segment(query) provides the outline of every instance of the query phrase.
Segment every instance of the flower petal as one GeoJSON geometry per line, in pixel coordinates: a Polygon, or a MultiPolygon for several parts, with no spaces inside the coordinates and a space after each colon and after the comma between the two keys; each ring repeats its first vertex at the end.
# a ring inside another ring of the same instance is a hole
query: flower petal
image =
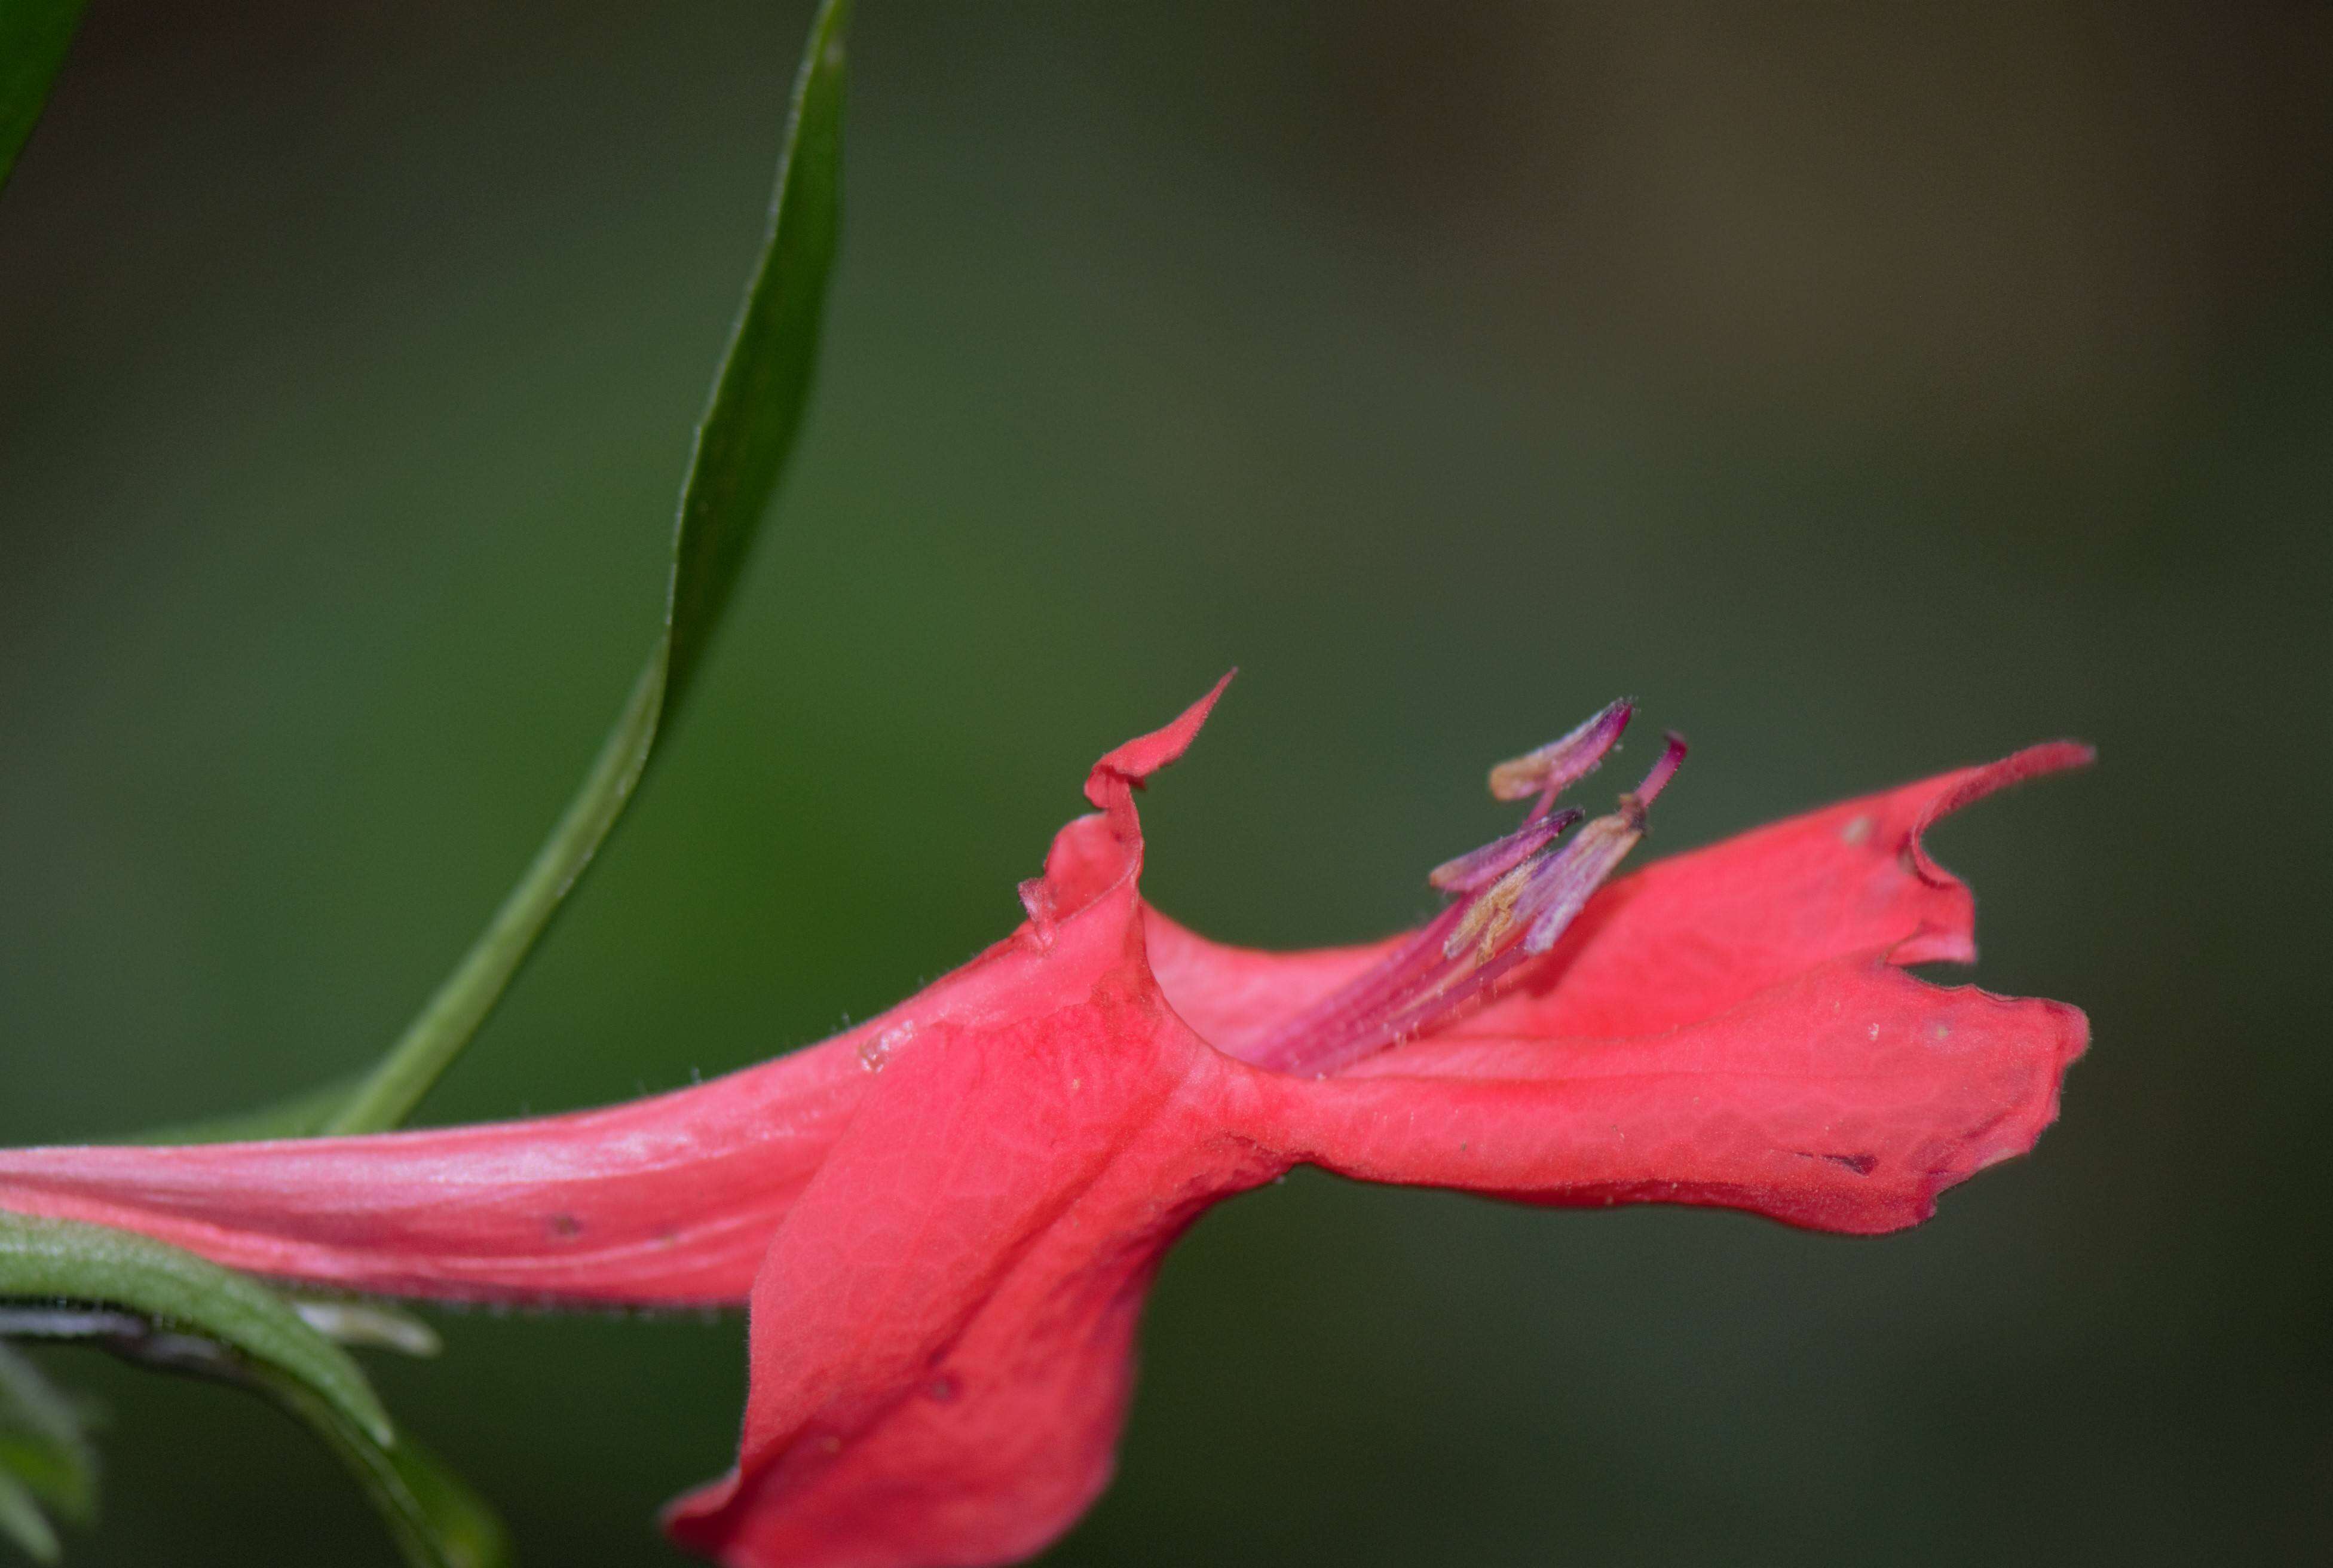
{"type": "Polygon", "coordinates": [[[2031,1146],[2055,1116],[2063,1073],[2088,1043],[2087,1020],[2069,1005],[1926,985],[1878,951],[1819,965],[1726,1012],[1668,1033],[1624,1040],[1451,1034],[1395,1048],[1339,1076],[1314,1082],[1255,1074],[1252,1134],[1291,1156],[1361,1179],[1455,1188],[1562,1206],[1653,1201],[1742,1207],[1804,1227],[1863,1234],[1893,1230],[1927,1217],[1940,1190],[2031,1146]]]}
{"type": "Polygon", "coordinates": [[[1112,781],[1138,787],[1152,774],[1178,760],[1186,753],[1211,715],[1213,708],[1237,673],[1236,668],[1225,674],[1204,695],[1167,725],[1122,744],[1101,757],[1090,772],[1086,787],[1087,797],[1097,808],[1109,809],[1122,794],[1112,781]]]}
{"type": "Polygon", "coordinates": [[[1713,1016],[1795,975],[1839,957],[1884,948],[1895,964],[1973,960],[1974,903],[1970,889],[1934,862],[1922,842],[1926,830],[1944,816],[2011,784],[2091,761],[2090,748],[2065,742],[2031,747],[1993,764],[1956,771],[1786,820],[1654,864],[1606,888],[1514,995],[1459,1026],[1472,1033],[1618,1036],[1653,1033],[1713,1016]]]}
{"type": "Polygon", "coordinates": [[[1052,928],[1116,889],[1123,895],[1117,925],[1128,928],[1142,842],[1130,790],[1188,747],[1231,676],[1170,724],[1108,753],[1090,773],[1086,794],[1102,811],[1074,820],[1056,837],[1046,878],[1022,890],[1032,906],[1031,925],[889,1013],[818,1046],[692,1088],[600,1111],[437,1130],[175,1148],[100,1146],[0,1150],[0,1208],[123,1227],[175,1243],[219,1263],[275,1276],[394,1294],[548,1303],[732,1303],[746,1298],[772,1237],[884,1065],[922,1030],[959,1019],[1024,1018],[1030,1003],[1013,963],[1050,942],[1052,928]]]}
{"type": "MultiPolygon", "coordinates": [[[[2089,748],[2065,742],[2033,746],[1992,765],[1966,768],[1823,808],[1663,861],[1612,882],[1595,896],[1552,950],[1503,1001],[1454,1027],[1458,1033],[1618,1036],[1662,1032],[1724,1011],[1796,974],[1839,957],[1886,948],[1894,962],[1967,961],[1973,957],[1973,900],[1969,890],[1929,857],[1921,837],[1936,820],[2011,784],[2090,761],[2089,748]]],[[[1148,917],[1154,967],[1171,1003],[1205,1038],[1236,1055],[1243,1045],[1369,967],[1403,939],[1297,953],[1268,953],[1213,943],[1153,910],[1148,917]]]]}
{"type": "Polygon", "coordinates": [[[1174,723],[1105,755],[1086,782],[1095,811],[1061,830],[1014,934],[888,1014],[822,1045],[697,1088],[601,1111],[440,1131],[228,1147],[0,1150],[0,1207],[125,1225],[255,1271],[400,1294],[599,1302],[750,1300],[751,1385],[738,1467],[667,1512],[674,1537],[736,1568],[891,1568],[1011,1562],[1053,1540],[1106,1484],[1132,1380],[1132,1341],[1144,1294],[1167,1246],[1209,1205],[1305,1159],[1349,1175],[1562,1205],[1654,1200],[1733,1206],[1822,1229],[1878,1232],[1925,1218],[1940,1189],[2033,1143],[2088,1034],[2074,1008],[1928,986],[1897,966],[1970,954],[1970,896],[1919,843],[1929,821],[2006,783],[2088,756],[2058,746],[1832,808],[1656,866],[1600,893],[1520,989],[1459,1025],[1385,1050],[1334,1078],[1300,1080],[1213,1050],[1267,1030],[1378,960],[1388,945],[1280,957],[1218,948],[1145,910],[1135,789],[1189,745],[1223,684],[1174,723]]]}
{"type": "Polygon", "coordinates": [[[365,1291],[447,1298],[585,1303],[729,1303],[743,1300],[774,1227],[808,1181],[873,1077],[859,1054],[894,1025],[880,1018],[828,1044],[691,1088],[606,1109],[509,1122],[368,1136],[165,1148],[108,1146],[0,1150],[0,1208],[130,1227],[234,1267],[365,1291]]]}
{"type": "Polygon", "coordinates": [[[1209,1203],[1285,1169],[1219,1127],[1217,1079],[1236,1069],[1204,1046],[1165,1006],[1147,976],[1130,882],[1090,907],[1047,946],[1006,955],[1026,1005],[1018,1015],[936,1027],[889,1068],[779,1233],[752,1294],[749,1399],[739,1468],[667,1511],[675,1540],[736,1568],[885,1568],[1019,1561],[1061,1534],[1106,1484],[1132,1381],[1132,1338],[1146,1290],[1166,1247],[1209,1203]]]}
{"type": "Polygon", "coordinates": [[[1234,669],[1166,726],[1120,745],[1099,759],[1088,774],[1084,794],[1099,811],[1072,820],[1058,832],[1048,853],[1044,875],[1022,884],[1019,893],[1030,917],[1029,931],[1040,944],[1050,941],[1055,924],[1074,915],[1109,890],[1139,875],[1144,841],[1131,795],[1155,773],[1182,757],[1237,671],[1234,669]]]}

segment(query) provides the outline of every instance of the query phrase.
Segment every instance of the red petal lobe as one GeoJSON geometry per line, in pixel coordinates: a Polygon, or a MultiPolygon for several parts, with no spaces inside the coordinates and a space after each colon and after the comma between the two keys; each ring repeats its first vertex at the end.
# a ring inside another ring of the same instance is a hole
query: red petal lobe
{"type": "Polygon", "coordinates": [[[1065,928],[1051,948],[1013,955],[1028,1005],[1020,1016],[933,1030],[892,1064],[776,1237],[751,1298],[751,1394],[739,1469],[668,1511],[674,1538],[734,1568],[890,1568],[1014,1562],[1066,1529],[1106,1483],[1132,1382],[1132,1337],[1147,1287],[1166,1247],[1209,1203],[1285,1168],[1219,1128],[1221,1061],[1164,1008],[1147,976],[1129,886],[1065,928]]]}
{"type": "Polygon", "coordinates": [[[1563,1206],[1658,1201],[1745,1208],[1800,1226],[1858,1234],[1889,1231],[1926,1218],[1940,1190],[2029,1147],[2055,1116],[2062,1074],[2087,1043],[2087,1020],[2065,1005],[1928,986],[1875,954],[1826,963],[1727,1012],[1666,1034],[1622,1039],[1448,1034],[1390,1050],[1339,1077],[1312,1082],[1281,1079],[1257,1111],[1256,1136],[1293,1156],[1362,1179],[1455,1188],[1563,1206]]]}

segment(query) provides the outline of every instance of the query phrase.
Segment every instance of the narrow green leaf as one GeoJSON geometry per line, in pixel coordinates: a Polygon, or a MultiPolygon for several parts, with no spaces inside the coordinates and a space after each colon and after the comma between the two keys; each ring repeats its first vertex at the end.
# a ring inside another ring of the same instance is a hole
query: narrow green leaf
{"type": "Polygon", "coordinates": [[[86,1413],[54,1387],[34,1364],[0,1340],[0,1534],[42,1562],[56,1562],[61,1547],[48,1513],[84,1525],[94,1519],[98,1465],[85,1433],[86,1413]]]}
{"type": "Polygon", "coordinates": [[[840,225],[841,134],[849,0],[825,0],[811,25],[798,74],[763,245],[698,432],[679,507],[668,607],[668,707],[677,707],[693,679],[784,468],[805,413],[840,225]]]}
{"type": "Polygon", "coordinates": [[[466,955],[374,1070],[315,1130],[341,1133],[378,1130],[401,1123],[460,1053],[500,997],[622,813],[648,765],[656,742],[691,684],[792,451],[806,406],[838,229],[847,0],[824,0],[813,22],[799,72],[764,243],[698,433],[678,508],[663,630],[579,791],[523,875],[466,955]]]}
{"type": "Polygon", "coordinates": [[[163,1329],[130,1314],[83,1313],[84,1328],[93,1331],[110,1316],[110,1331],[81,1334],[116,1354],[158,1370],[218,1381],[262,1393],[312,1429],[358,1481],[409,1568],[497,1568],[508,1561],[507,1537],[498,1519],[476,1495],[402,1431],[391,1444],[308,1383],[273,1365],[255,1361],[214,1340],[163,1329]]]}
{"type": "Polygon", "coordinates": [[[56,1389],[35,1365],[6,1343],[0,1341],[0,1477],[13,1480],[39,1503],[77,1523],[88,1523],[94,1515],[97,1494],[97,1457],[85,1432],[84,1415],[72,1400],[56,1389]]]}
{"type": "Polygon", "coordinates": [[[0,1537],[13,1542],[35,1560],[46,1563],[59,1562],[62,1544],[29,1488],[5,1472],[0,1469],[0,1537]]]}
{"type": "Polygon", "coordinates": [[[291,1307],[258,1282],[156,1240],[111,1228],[0,1212],[0,1297],[90,1303],[120,1308],[155,1323],[186,1330],[231,1348],[254,1364],[301,1384],[381,1445],[393,1440],[391,1423],[355,1363],[341,1348],[302,1321],[291,1307]]]}
{"type": "Polygon", "coordinates": [[[80,17],[83,0],[0,0],[0,188],[4,188],[18,155],[39,118],[80,17]]]}
{"type": "Polygon", "coordinates": [[[264,1391],[317,1431],[356,1477],[390,1534],[408,1568],[504,1568],[510,1557],[507,1534],[498,1517],[481,1498],[408,1433],[400,1432],[392,1445],[380,1442],[309,1387],[272,1370],[261,1370],[254,1380],[264,1391]]]}
{"type": "MultiPolygon", "coordinates": [[[[92,1226],[0,1213],[0,1326],[11,1334],[82,1340],[162,1370],[235,1383],[263,1392],[316,1430],[358,1479],[410,1568],[499,1568],[508,1561],[506,1534],[490,1508],[420,1446],[396,1431],[353,1361],[289,1303],[255,1281],[149,1238],[92,1226]]],[[[412,1328],[434,1342],[426,1326],[370,1303],[302,1302],[367,1340],[398,1339],[412,1328]]],[[[48,1526],[34,1505],[40,1488],[0,1467],[0,1482],[24,1491],[30,1527],[0,1495],[0,1525],[31,1548],[48,1526]]],[[[53,1428],[68,1407],[52,1402],[42,1418],[53,1428]]],[[[69,1495],[53,1498],[64,1513],[69,1495]]]]}

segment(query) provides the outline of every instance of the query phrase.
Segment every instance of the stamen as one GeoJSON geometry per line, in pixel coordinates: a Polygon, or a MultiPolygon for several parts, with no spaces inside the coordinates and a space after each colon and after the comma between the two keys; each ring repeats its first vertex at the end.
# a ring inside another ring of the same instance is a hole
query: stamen
{"type": "Polygon", "coordinates": [[[1489,787],[1493,798],[1506,803],[1537,794],[1541,798],[1526,820],[1529,823],[1541,819],[1562,791],[1594,771],[1627,726],[1633,713],[1633,703],[1623,698],[1613,703],[1562,737],[1522,756],[1493,765],[1489,774],[1489,787]]]}
{"type": "Polygon", "coordinates": [[[1552,858],[1547,874],[1531,894],[1530,925],[1522,945],[1525,952],[1535,955],[1548,951],[1593,894],[1645,835],[1648,806],[1681,765],[1686,749],[1682,738],[1670,732],[1662,755],[1636,791],[1620,796],[1618,812],[1590,822],[1561,853],[1552,858]]]}
{"type": "Polygon", "coordinates": [[[1648,807],[1675,774],[1685,754],[1685,743],[1672,732],[1661,755],[1636,790],[1619,797],[1618,811],[1587,822],[1567,845],[1557,842],[1584,816],[1577,809],[1551,813],[1555,794],[1597,767],[1629,721],[1631,705],[1616,702],[1561,739],[1492,770],[1491,792],[1503,801],[1540,796],[1520,830],[1436,868],[1428,881],[1455,899],[1450,907],[1363,974],[1236,1053],[1253,1064],[1304,1075],[1327,1075],[1383,1049],[1430,1032],[1492,997],[1518,967],[1546,953],[1644,835],[1648,807]]]}
{"type": "Polygon", "coordinates": [[[1584,818],[1584,813],[1572,807],[1528,823],[1521,830],[1437,867],[1427,878],[1431,887],[1453,894],[1475,892],[1491,884],[1522,861],[1539,851],[1584,818]]]}
{"type": "Polygon", "coordinates": [[[1649,806],[1674,776],[1680,766],[1687,750],[1685,740],[1674,731],[1666,732],[1664,752],[1637,790],[1623,797],[1624,804],[1632,801],[1638,811],[1649,806]]]}

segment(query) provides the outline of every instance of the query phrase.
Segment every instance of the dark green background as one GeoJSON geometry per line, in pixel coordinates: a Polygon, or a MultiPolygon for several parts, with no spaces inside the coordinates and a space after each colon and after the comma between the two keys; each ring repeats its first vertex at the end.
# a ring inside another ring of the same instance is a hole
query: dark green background
{"type": "MultiPolygon", "coordinates": [[[[1720,1213],[1549,1214],[1301,1178],[1208,1219],[1165,1273],[1119,1483],[1053,1561],[1091,1564],[2315,1562],[2333,1549],[2327,764],[2333,761],[2333,9],[2300,4],[1913,8],[918,5],[869,0],[855,37],[846,239],[819,396],[799,464],[694,706],[593,881],[427,1114],[438,1121],[591,1103],[751,1062],[873,1011],[1000,934],[1091,757],[1243,666],[1213,729],[1148,803],[1157,899],[1223,937],[1278,945],[1358,938],[1422,913],[1425,869],[1495,830],[1481,770],[1625,691],[1695,744],[1653,850],[2060,734],[2098,742],[2102,766],[1983,806],[1938,842],[1983,897],[1985,985],[2084,1005],[2097,1036],[2037,1157],[1984,1176],[1913,1235],[1844,1242],[1720,1213]]],[[[614,713],[652,630],[673,488],[760,223],[803,5],[254,6],[99,0],[0,214],[0,1136],[54,1141],[231,1109],[356,1065],[395,1033],[521,867],[614,713]]],[[[460,1315],[442,1361],[379,1366],[391,1404],[504,1506],[533,1563],[661,1563],[650,1509],[725,1463],[742,1390],[739,1323],[460,1315]]],[[[107,1521],[77,1563],[389,1563],[388,1550],[329,1461],[266,1408],[68,1352],[51,1359],[112,1404],[107,1521]]]]}

